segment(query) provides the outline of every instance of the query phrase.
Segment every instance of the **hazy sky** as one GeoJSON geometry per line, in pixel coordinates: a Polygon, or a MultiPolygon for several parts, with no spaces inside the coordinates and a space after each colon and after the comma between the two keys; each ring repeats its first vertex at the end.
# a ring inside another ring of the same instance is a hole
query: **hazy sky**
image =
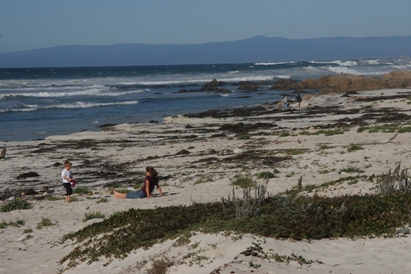
{"type": "Polygon", "coordinates": [[[314,38],[343,36],[358,37],[404,35],[411,35],[411,0],[258,0],[210,0],[206,1],[190,0],[0,0],[0,52],[5,52],[63,45],[107,45],[123,43],[170,44],[194,44],[238,40],[259,35],[271,37],[302,38],[314,38]]]}

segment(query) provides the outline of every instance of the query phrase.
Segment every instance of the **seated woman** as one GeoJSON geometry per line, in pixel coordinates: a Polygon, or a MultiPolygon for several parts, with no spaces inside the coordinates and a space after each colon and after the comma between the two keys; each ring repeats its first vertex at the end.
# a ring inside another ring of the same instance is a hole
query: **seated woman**
{"type": "Polygon", "coordinates": [[[114,197],[122,199],[127,198],[133,199],[138,198],[142,198],[146,197],[149,198],[152,196],[152,192],[155,186],[162,197],[163,195],[161,188],[158,182],[157,173],[157,172],[153,167],[149,166],[147,167],[146,168],[146,177],[143,185],[142,188],[136,191],[132,191],[127,193],[120,193],[114,190],[114,197]]]}

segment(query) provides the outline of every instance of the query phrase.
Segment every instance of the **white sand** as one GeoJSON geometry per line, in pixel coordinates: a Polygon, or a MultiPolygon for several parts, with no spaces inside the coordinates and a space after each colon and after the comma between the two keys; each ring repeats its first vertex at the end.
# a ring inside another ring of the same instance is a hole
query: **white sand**
{"type": "MultiPolygon", "coordinates": [[[[163,124],[121,124],[108,131],[75,133],[67,136],[52,136],[43,141],[9,142],[7,158],[0,161],[0,191],[33,187],[31,179],[17,180],[17,175],[31,171],[39,172],[42,185],[55,186],[54,197],[63,197],[64,190],[60,185],[59,173],[63,167],[53,167],[56,162],[61,163],[66,159],[106,159],[110,163],[134,163],[130,170],[141,173],[146,165],[152,165],[163,175],[172,176],[161,189],[173,195],[159,198],[131,200],[121,200],[113,198],[104,184],[109,183],[104,177],[96,179],[87,186],[95,192],[89,196],[72,195],[80,200],[69,204],[64,201],[32,200],[33,208],[29,210],[17,210],[0,214],[0,220],[6,222],[24,220],[25,224],[20,227],[9,226],[0,230],[0,273],[57,273],[61,267],[58,262],[73,249],[72,245],[58,243],[62,236],[80,229],[100,219],[82,222],[86,213],[99,212],[107,217],[115,212],[135,208],[145,208],[215,201],[227,196],[232,190],[230,179],[236,174],[243,171],[241,167],[227,168],[210,163],[206,164],[195,162],[201,158],[233,156],[235,152],[253,150],[304,149],[304,153],[293,156],[293,160],[280,164],[278,178],[269,179],[268,190],[272,195],[294,187],[299,177],[303,175],[303,184],[319,185],[348,175],[339,171],[350,166],[361,168],[366,176],[378,175],[391,169],[400,161],[403,168],[411,168],[410,145],[411,133],[401,133],[391,142],[383,144],[365,144],[362,150],[347,153],[347,145],[354,143],[370,143],[391,138],[394,133],[358,133],[356,127],[351,127],[349,132],[333,136],[315,135],[297,135],[298,131],[291,130],[332,123],[342,117],[357,118],[360,114],[337,116],[320,115],[303,119],[276,119],[278,113],[251,119],[238,117],[223,119],[198,119],[183,117],[168,117],[163,124]],[[243,140],[234,137],[234,133],[227,133],[227,137],[210,137],[213,133],[201,133],[184,127],[188,124],[197,129],[203,126],[218,128],[222,123],[255,123],[260,122],[273,122],[292,134],[287,137],[271,134],[243,140]],[[34,153],[40,148],[49,147],[69,141],[89,139],[114,142],[94,150],[84,148],[67,152],[51,149],[43,153],[34,153]],[[40,229],[36,226],[44,218],[48,218],[55,224],[40,229]],[[180,136],[197,135],[197,138],[169,139],[176,134],[180,136]],[[122,146],[122,141],[138,142],[136,146],[128,147],[122,146]],[[319,144],[328,143],[332,148],[320,151],[319,144]],[[177,155],[183,148],[191,152],[189,156],[177,155]],[[102,198],[108,199],[107,203],[96,203],[102,198]],[[157,156],[151,160],[147,156],[157,156]]],[[[411,237],[348,239],[339,239],[312,241],[277,240],[249,235],[205,235],[194,231],[189,244],[176,247],[174,239],[145,250],[136,250],[124,260],[113,260],[107,267],[104,260],[90,264],[83,263],[63,273],[144,273],[151,266],[142,262],[165,257],[176,262],[167,273],[209,273],[216,269],[221,273],[312,273],[411,273],[411,237]],[[317,262],[301,266],[295,262],[287,264],[257,257],[240,255],[255,242],[259,244],[267,254],[291,255],[292,253],[317,262]],[[188,253],[195,253],[197,257],[186,258],[188,253]],[[249,265],[261,265],[256,268],[249,265]]],[[[345,109],[385,108],[394,107],[410,115],[410,107],[406,100],[390,99],[373,102],[353,102],[348,97],[336,96],[319,96],[303,101],[301,113],[308,108],[327,105],[345,109]]],[[[344,184],[324,189],[318,194],[332,196],[376,193],[375,182],[360,181],[353,185],[344,184]]],[[[411,90],[378,90],[359,93],[355,96],[387,96],[411,90]]],[[[95,166],[87,170],[79,170],[81,160],[73,160],[73,171],[84,173],[98,170],[95,166]]],[[[255,166],[250,169],[253,174],[263,171],[273,171],[263,166],[255,166]]],[[[134,181],[132,176],[123,179],[134,181]]],[[[285,115],[292,116],[297,114],[290,113],[285,115]]],[[[99,171],[106,172],[102,166],[99,171]]],[[[0,206],[8,202],[2,201],[0,206]]]]}

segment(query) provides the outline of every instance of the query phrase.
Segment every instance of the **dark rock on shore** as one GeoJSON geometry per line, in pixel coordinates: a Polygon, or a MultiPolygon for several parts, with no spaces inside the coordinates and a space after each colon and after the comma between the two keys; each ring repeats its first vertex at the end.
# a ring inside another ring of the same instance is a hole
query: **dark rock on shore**
{"type": "Polygon", "coordinates": [[[112,124],[108,123],[108,124],[99,125],[98,127],[102,129],[105,128],[107,128],[112,127],[118,125],[116,124],[112,124]]]}
{"type": "Polygon", "coordinates": [[[321,77],[316,79],[306,79],[308,80],[298,82],[291,79],[278,79],[271,87],[271,89],[281,90],[304,89],[315,89],[320,91],[320,94],[326,94],[337,93],[352,92],[370,90],[405,88],[411,87],[411,71],[394,71],[379,77],[369,77],[345,74],[341,74],[321,77]]]}
{"type": "Polygon", "coordinates": [[[277,126],[276,124],[270,123],[261,123],[245,124],[241,122],[240,123],[232,124],[227,124],[223,125],[219,128],[220,130],[229,131],[236,133],[245,133],[258,129],[269,129],[277,126]]]}
{"type": "Polygon", "coordinates": [[[19,174],[21,175],[17,176],[17,179],[23,179],[36,177],[41,176],[36,172],[26,172],[28,173],[19,174]]]}
{"type": "Polygon", "coordinates": [[[281,111],[280,109],[274,110],[267,110],[265,107],[261,106],[248,106],[250,107],[245,107],[230,109],[214,110],[210,110],[203,112],[192,114],[185,114],[185,116],[192,118],[201,118],[210,117],[214,118],[235,117],[244,117],[256,115],[261,115],[271,113],[277,111],[281,111]]]}

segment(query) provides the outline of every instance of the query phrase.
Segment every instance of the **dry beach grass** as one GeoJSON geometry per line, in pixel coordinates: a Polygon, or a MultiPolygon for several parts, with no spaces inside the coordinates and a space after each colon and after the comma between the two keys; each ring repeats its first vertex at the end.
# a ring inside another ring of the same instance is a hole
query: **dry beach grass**
{"type": "MultiPolygon", "coordinates": [[[[305,97],[299,112],[294,104],[286,111],[273,104],[231,110],[211,111],[200,114],[165,118],[161,124],[126,124],[104,127],[100,132],[81,132],[65,136],[51,136],[42,141],[12,142],[7,143],[7,157],[0,161],[0,175],[1,206],[7,205],[12,199],[23,198],[31,203],[32,208],[0,213],[4,228],[1,228],[0,273],[56,273],[64,269],[64,273],[165,273],[230,273],[348,273],[406,273],[411,267],[408,257],[411,241],[404,233],[388,237],[342,237],[319,240],[308,239],[298,240],[258,236],[251,233],[204,232],[196,231],[143,248],[131,251],[125,259],[103,258],[90,264],[85,261],[69,269],[67,261],[60,265],[60,260],[71,253],[75,246],[69,241],[61,243],[62,237],[130,209],[156,209],[182,205],[189,206],[198,203],[219,202],[233,193],[233,184],[236,179],[249,177],[253,179],[267,175],[267,193],[274,195],[295,189],[301,177],[301,196],[340,197],[357,195],[365,197],[379,192],[377,176],[393,170],[400,161],[403,170],[411,167],[409,140],[411,136],[409,117],[411,89],[396,89],[309,97],[305,97]],[[162,198],[131,200],[116,200],[108,191],[113,187],[125,189],[141,184],[146,165],[156,166],[162,177],[162,189],[171,195],[162,198]],[[71,203],[63,202],[59,174],[65,159],[72,160],[75,174],[84,193],[75,194],[71,203]]],[[[242,197],[242,188],[234,186],[235,196],[242,197]]],[[[408,225],[404,223],[400,228],[407,232],[408,225]]]]}

